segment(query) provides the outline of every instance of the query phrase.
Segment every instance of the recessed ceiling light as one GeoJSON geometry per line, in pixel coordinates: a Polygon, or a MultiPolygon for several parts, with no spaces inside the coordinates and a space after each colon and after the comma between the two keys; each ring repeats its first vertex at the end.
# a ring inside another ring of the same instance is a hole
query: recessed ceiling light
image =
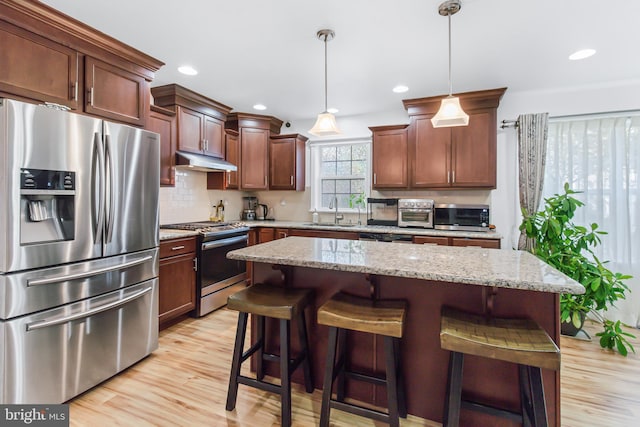
{"type": "Polygon", "coordinates": [[[261,104],[256,104],[252,107],[256,110],[261,110],[259,111],[265,110],[268,108],[265,105],[261,104]]]}
{"type": "Polygon", "coordinates": [[[592,56],[597,52],[593,49],[583,49],[575,52],[569,56],[570,61],[571,60],[579,60],[587,58],[592,56]]]}
{"type": "Polygon", "coordinates": [[[340,111],[336,108],[329,108],[328,107],[327,112],[334,114],[338,113],[340,111]]]}
{"type": "Polygon", "coordinates": [[[407,86],[403,85],[397,85],[392,89],[394,93],[403,93],[408,91],[409,89],[407,86]]]}
{"type": "Polygon", "coordinates": [[[199,74],[198,73],[198,71],[192,67],[187,65],[183,65],[183,66],[178,67],[178,71],[183,74],[191,76],[199,74]]]}

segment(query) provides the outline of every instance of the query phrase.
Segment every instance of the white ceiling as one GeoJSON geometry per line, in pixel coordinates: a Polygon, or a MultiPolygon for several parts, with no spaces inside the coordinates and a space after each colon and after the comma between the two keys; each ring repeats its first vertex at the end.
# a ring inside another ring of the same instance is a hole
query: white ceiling
{"type": "MultiPolygon", "coordinates": [[[[177,1],[133,0],[88,1],[44,0],[49,5],[166,63],[157,73],[152,86],[177,83],[232,107],[237,111],[252,112],[254,103],[263,103],[269,108],[262,113],[291,121],[312,118],[324,109],[324,46],[315,36],[318,29],[329,28],[336,32],[336,38],[328,44],[328,106],[340,109],[336,117],[402,109],[401,100],[444,94],[448,91],[447,19],[436,12],[442,0],[225,0],[181,0],[177,1]],[[183,76],[175,70],[182,64],[190,64],[200,71],[195,77],[183,76]],[[396,95],[390,90],[397,84],[406,84],[411,91],[396,95]]],[[[453,92],[461,92],[506,87],[510,91],[548,90],[576,86],[603,85],[618,81],[640,79],[640,56],[637,51],[640,40],[640,0],[463,0],[462,10],[452,17],[453,92]],[[597,49],[597,55],[582,61],[568,61],[568,54],[585,47],[597,49]]]]}

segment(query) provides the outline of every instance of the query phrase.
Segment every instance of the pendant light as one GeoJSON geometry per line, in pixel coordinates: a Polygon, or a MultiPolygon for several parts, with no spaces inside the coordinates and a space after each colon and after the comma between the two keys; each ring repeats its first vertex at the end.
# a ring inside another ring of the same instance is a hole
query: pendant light
{"type": "Polygon", "coordinates": [[[342,133],[338,128],[334,115],[328,112],[327,95],[327,42],[333,39],[335,35],[334,31],[329,29],[318,30],[317,35],[318,39],[324,41],[325,53],[325,90],[324,94],[325,98],[325,108],[323,112],[319,114],[313,128],[309,130],[309,133],[316,136],[327,136],[338,135],[342,133]]]}
{"type": "Polygon", "coordinates": [[[434,128],[443,127],[467,126],[469,121],[469,116],[465,113],[460,105],[459,98],[452,96],[451,61],[451,15],[457,13],[461,8],[461,0],[448,0],[441,4],[438,10],[440,15],[448,17],[448,23],[449,31],[448,35],[449,49],[449,95],[442,99],[440,108],[436,115],[430,119],[434,128]]]}

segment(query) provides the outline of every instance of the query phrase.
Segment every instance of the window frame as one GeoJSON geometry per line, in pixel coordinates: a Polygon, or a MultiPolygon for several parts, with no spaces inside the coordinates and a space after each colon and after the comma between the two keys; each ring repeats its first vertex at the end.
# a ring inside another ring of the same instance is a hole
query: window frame
{"type": "MultiPolygon", "coordinates": [[[[364,177],[364,189],[365,197],[369,197],[371,192],[371,151],[372,137],[365,138],[355,138],[327,141],[313,141],[309,143],[309,177],[311,193],[309,212],[316,211],[320,213],[327,213],[335,211],[322,206],[322,171],[320,150],[324,147],[352,146],[353,145],[364,145],[366,149],[366,156],[364,177]]],[[[348,213],[358,213],[358,208],[346,208],[340,207],[338,211],[348,213]]],[[[360,175],[350,175],[344,179],[357,179],[360,175]]],[[[361,212],[367,208],[363,207],[360,211],[361,212]]],[[[337,175],[337,179],[342,178],[337,175]]]]}

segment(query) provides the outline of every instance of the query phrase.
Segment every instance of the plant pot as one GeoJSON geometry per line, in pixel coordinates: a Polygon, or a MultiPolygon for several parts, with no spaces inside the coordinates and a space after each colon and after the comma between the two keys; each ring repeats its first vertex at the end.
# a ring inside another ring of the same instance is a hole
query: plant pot
{"type": "Polygon", "coordinates": [[[580,327],[576,327],[572,322],[561,322],[561,334],[574,337],[581,331],[585,321],[586,313],[580,311],[579,315],[580,319],[580,327]]]}

